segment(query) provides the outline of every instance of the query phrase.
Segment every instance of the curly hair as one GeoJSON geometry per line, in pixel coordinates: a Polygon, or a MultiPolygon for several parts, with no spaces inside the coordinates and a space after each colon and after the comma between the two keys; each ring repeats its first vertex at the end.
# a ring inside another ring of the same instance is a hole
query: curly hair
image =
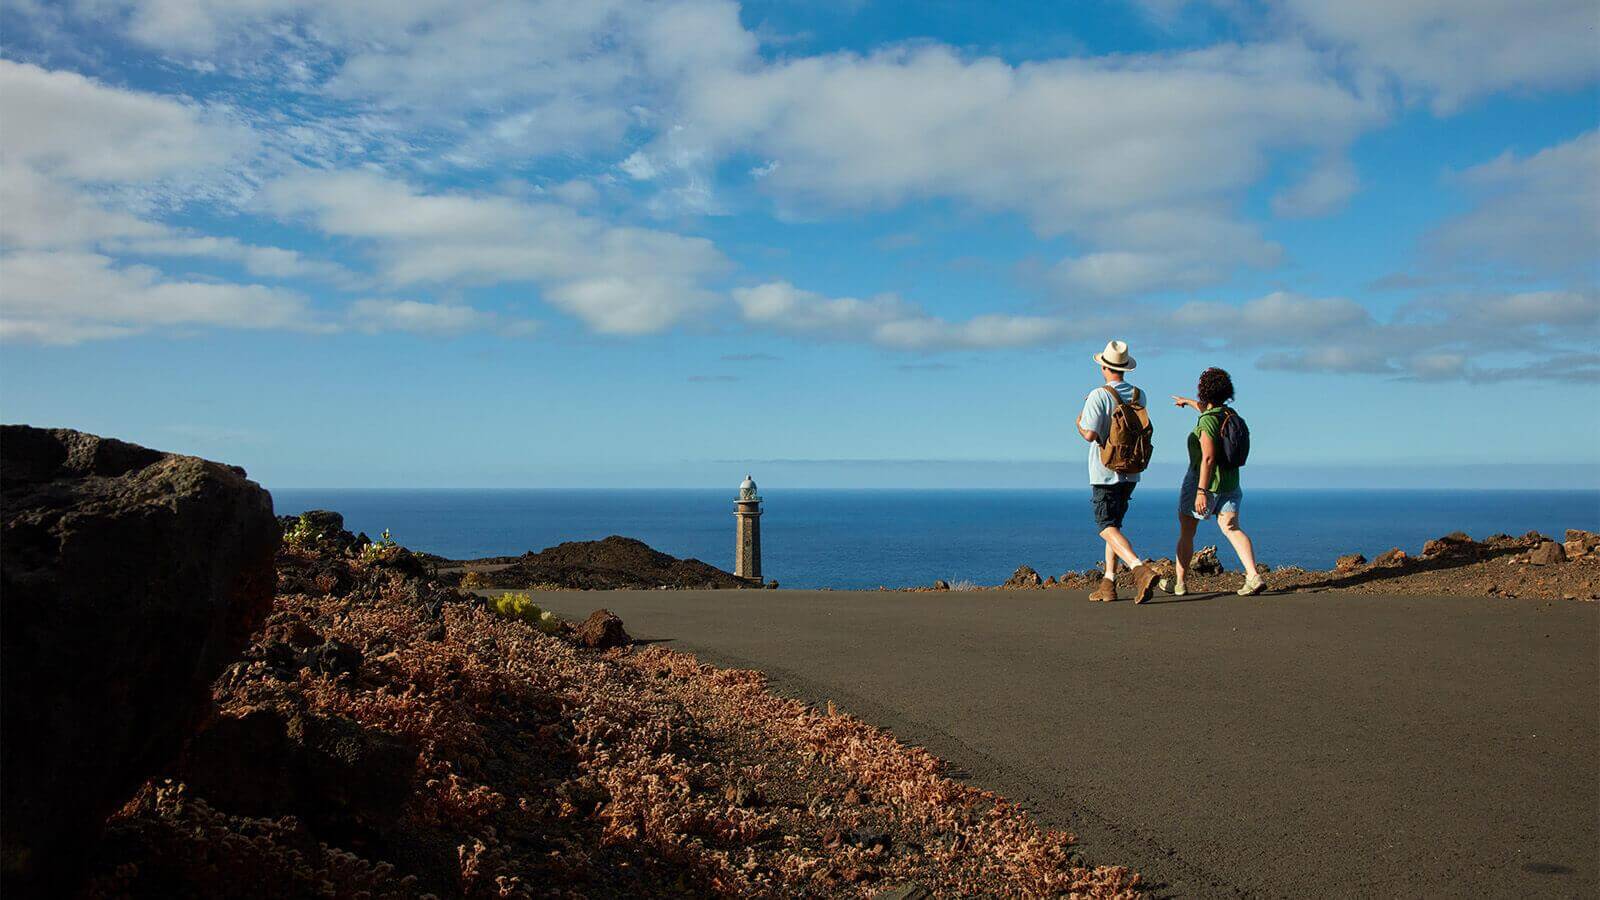
{"type": "Polygon", "coordinates": [[[1234,387],[1230,375],[1224,370],[1213,367],[1205,370],[1200,376],[1197,388],[1197,396],[1200,401],[1213,406],[1222,406],[1234,397],[1234,387]]]}

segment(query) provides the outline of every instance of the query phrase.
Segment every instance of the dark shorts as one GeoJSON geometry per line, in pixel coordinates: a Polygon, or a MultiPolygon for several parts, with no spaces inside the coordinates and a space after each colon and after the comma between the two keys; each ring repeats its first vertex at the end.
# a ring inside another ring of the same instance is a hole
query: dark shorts
{"type": "Polygon", "coordinates": [[[1129,505],[1129,499],[1137,483],[1132,481],[1108,485],[1091,485],[1092,493],[1091,501],[1097,526],[1100,530],[1113,527],[1120,528],[1129,505]]]}

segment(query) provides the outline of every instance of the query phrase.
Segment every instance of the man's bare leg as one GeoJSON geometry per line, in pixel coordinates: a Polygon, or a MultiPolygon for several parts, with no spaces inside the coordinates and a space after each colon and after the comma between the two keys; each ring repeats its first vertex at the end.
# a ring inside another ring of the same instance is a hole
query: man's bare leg
{"type": "Polygon", "coordinates": [[[1108,546],[1108,552],[1114,552],[1115,558],[1120,559],[1127,565],[1134,579],[1134,603],[1142,603],[1149,598],[1157,576],[1134,551],[1129,542],[1118,527],[1107,527],[1099,533],[1108,546]]]}
{"type": "MultiPolygon", "coordinates": [[[[1118,527],[1112,526],[1104,529],[1100,532],[1100,536],[1106,542],[1108,559],[1114,558],[1121,559],[1131,569],[1140,565],[1142,561],[1134,551],[1129,542],[1118,527]]],[[[1108,566],[1108,576],[1112,571],[1108,566]]]]}

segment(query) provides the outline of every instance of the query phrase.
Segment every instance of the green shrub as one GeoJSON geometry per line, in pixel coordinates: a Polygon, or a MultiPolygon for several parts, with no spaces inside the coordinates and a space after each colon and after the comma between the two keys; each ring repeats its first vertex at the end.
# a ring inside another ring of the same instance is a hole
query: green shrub
{"type": "Polygon", "coordinates": [[[285,531],[282,537],[282,541],[285,546],[299,548],[314,546],[321,535],[311,524],[304,515],[301,515],[290,528],[285,531]]]}
{"type": "Polygon", "coordinates": [[[561,626],[560,619],[550,612],[543,610],[535,604],[527,593],[513,592],[499,595],[491,600],[493,611],[505,617],[521,620],[548,634],[559,633],[561,626]]]}
{"type": "Polygon", "coordinates": [[[385,528],[378,541],[366,544],[362,549],[362,560],[369,563],[389,558],[402,548],[393,540],[389,530],[385,528]]]}

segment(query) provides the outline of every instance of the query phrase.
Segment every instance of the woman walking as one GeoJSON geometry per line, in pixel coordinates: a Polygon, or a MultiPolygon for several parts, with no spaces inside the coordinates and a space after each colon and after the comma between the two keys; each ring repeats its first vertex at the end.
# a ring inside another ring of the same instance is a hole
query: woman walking
{"type": "Polygon", "coordinates": [[[1185,575],[1193,554],[1194,537],[1199,522],[1214,515],[1224,535],[1235,550],[1246,573],[1245,584],[1236,592],[1244,597],[1264,590],[1265,583],[1258,571],[1251,539],[1240,527],[1239,516],[1242,499],[1238,468],[1224,464],[1221,433],[1225,419],[1234,413],[1225,405],[1234,397],[1234,388],[1228,372],[1215,367],[1204,370],[1199,379],[1196,399],[1173,396],[1175,406],[1191,407],[1199,412],[1198,423],[1188,439],[1189,468],[1180,491],[1178,510],[1180,534],[1176,552],[1175,580],[1161,586],[1175,595],[1186,594],[1185,575]]]}

